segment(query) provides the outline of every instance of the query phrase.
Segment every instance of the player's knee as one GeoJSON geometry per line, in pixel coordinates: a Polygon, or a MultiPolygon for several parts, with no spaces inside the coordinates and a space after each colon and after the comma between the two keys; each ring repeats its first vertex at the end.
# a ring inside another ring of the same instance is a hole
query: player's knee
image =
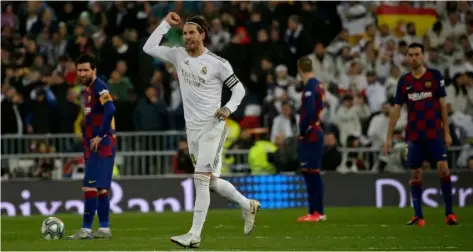
{"type": "Polygon", "coordinates": [[[441,161],[437,163],[438,170],[439,176],[443,178],[444,177],[448,177],[450,175],[450,171],[448,167],[448,165],[446,161],[441,161]]]}
{"type": "Polygon", "coordinates": [[[86,187],[82,187],[82,191],[85,192],[93,191],[97,191],[97,189],[96,188],[86,187]]]}
{"type": "Polygon", "coordinates": [[[216,182],[218,178],[219,177],[217,177],[213,175],[211,175],[210,180],[209,187],[211,191],[215,191],[216,182]]]}
{"type": "Polygon", "coordinates": [[[422,171],[419,167],[419,169],[415,169],[411,170],[411,181],[421,181],[422,179],[422,171]]]}
{"type": "Polygon", "coordinates": [[[210,183],[211,173],[201,173],[199,172],[194,174],[194,183],[196,187],[200,187],[202,186],[209,187],[210,185],[210,183]]]}

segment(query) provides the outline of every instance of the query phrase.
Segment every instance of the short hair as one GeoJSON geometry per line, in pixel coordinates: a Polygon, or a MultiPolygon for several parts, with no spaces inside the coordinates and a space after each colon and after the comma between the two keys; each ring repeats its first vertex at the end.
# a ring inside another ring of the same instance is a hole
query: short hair
{"type": "Polygon", "coordinates": [[[89,54],[81,54],[76,60],[75,62],[76,66],[79,64],[89,63],[91,68],[92,69],[96,69],[96,65],[97,66],[95,57],[89,54]]]}
{"type": "Polygon", "coordinates": [[[418,43],[411,43],[408,48],[410,49],[413,48],[420,48],[420,49],[423,55],[424,53],[424,46],[422,44],[418,43]]]}
{"type": "Polygon", "coordinates": [[[403,40],[401,40],[398,42],[398,46],[401,47],[407,46],[407,42],[403,40]]]}
{"type": "Polygon", "coordinates": [[[306,56],[304,56],[299,59],[297,63],[300,70],[304,73],[312,72],[313,71],[312,62],[310,58],[306,56]]]}

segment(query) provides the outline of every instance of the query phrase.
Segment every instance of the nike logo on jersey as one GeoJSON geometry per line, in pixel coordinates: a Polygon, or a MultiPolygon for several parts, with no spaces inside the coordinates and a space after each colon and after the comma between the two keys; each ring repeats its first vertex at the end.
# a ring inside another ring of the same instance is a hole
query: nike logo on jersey
{"type": "Polygon", "coordinates": [[[184,62],[186,65],[189,65],[189,60],[188,60],[184,62]]]}
{"type": "Polygon", "coordinates": [[[89,184],[95,183],[97,181],[95,180],[89,180],[89,182],[88,180],[89,184]]]}
{"type": "Polygon", "coordinates": [[[300,163],[301,166],[304,166],[308,163],[305,162],[300,163]]]}
{"type": "Polygon", "coordinates": [[[407,85],[406,90],[410,90],[412,87],[413,86],[408,86],[407,85]]]}

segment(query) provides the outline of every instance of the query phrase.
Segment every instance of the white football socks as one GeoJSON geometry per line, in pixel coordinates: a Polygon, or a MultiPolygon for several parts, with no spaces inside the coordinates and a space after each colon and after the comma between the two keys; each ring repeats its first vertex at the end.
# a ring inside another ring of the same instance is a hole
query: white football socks
{"type": "Polygon", "coordinates": [[[194,182],[196,194],[192,227],[190,231],[195,237],[200,237],[207,214],[210,203],[210,192],[209,188],[210,176],[205,175],[201,174],[194,174],[194,182]]]}
{"type": "Polygon", "coordinates": [[[210,185],[210,189],[225,198],[237,204],[244,210],[250,210],[250,200],[242,195],[231,183],[223,179],[217,178],[216,179],[211,181],[210,185]]]}

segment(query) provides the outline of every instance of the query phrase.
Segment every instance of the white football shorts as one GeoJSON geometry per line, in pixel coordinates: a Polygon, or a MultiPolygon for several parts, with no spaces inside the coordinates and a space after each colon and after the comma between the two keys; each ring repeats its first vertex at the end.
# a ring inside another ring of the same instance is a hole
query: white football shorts
{"type": "Polygon", "coordinates": [[[187,138],[189,150],[189,154],[194,164],[195,170],[197,172],[211,172],[213,176],[219,177],[221,173],[222,163],[222,153],[223,147],[226,137],[227,130],[226,128],[225,121],[221,121],[217,119],[214,119],[202,129],[197,130],[187,129],[187,138]]]}

